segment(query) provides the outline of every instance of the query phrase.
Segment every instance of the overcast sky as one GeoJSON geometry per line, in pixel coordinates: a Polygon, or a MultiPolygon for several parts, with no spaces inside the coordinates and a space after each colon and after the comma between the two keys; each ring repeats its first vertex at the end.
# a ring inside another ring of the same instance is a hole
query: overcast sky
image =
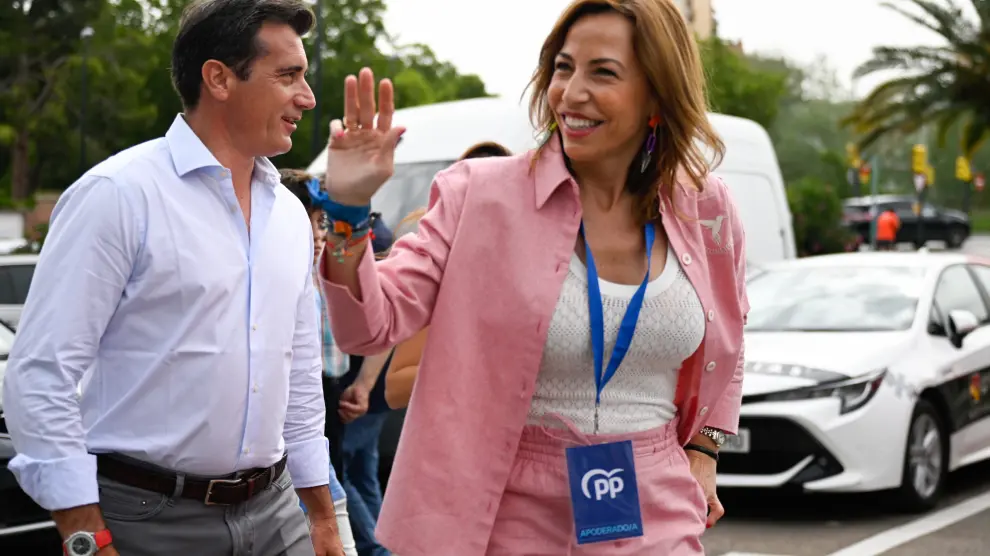
{"type": "MultiPolygon", "coordinates": [[[[746,51],[784,55],[797,62],[807,65],[824,55],[843,81],[858,95],[864,94],[879,78],[862,81],[854,86],[850,77],[855,67],[868,59],[874,45],[939,44],[932,34],[880,5],[881,0],[712,0],[721,37],[741,41],[746,51]]],[[[430,45],[440,58],[450,61],[463,73],[479,73],[492,93],[515,97],[520,95],[532,71],[543,39],[569,0],[387,0],[386,25],[390,32],[398,35],[400,43],[421,42],[430,45]]]]}

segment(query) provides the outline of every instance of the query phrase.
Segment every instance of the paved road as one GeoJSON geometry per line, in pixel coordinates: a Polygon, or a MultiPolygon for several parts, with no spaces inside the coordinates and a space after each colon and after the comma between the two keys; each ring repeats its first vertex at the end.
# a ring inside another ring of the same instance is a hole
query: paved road
{"type": "MultiPolygon", "coordinates": [[[[720,523],[706,534],[704,542],[709,555],[746,554],[801,556],[828,556],[885,532],[891,537],[905,536],[893,530],[909,524],[905,529],[919,532],[923,520],[931,518],[944,509],[949,512],[945,520],[951,521],[960,504],[982,496],[983,511],[885,552],[886,556],[986,556],[990,542],[990,464],[980,464],[960,471],[950,476],[945,499],[939,508],[928,514],[916,515],[900,514],[888,504],[884,496],[872,495],[811,496],[807,495],[774,496],[761,492],[723,491],[722,497],[728,513],[720,523]]],[[[840,556],[869,556],[880,553],[863,544],[859,548],[843,552],[840,556]]]]}
{"type": "Polygon", "coordinates": [[[981,235],[972,237],[962,246],[962,251],[983,256],[990,256],[990,235],[981,235]]]}
{"type": "MultiPolygon", "coordinates": [[[[939,508],[925,515],[903,515],[888,507],[881,495],[836,496],[770,495],[764,492],[724,491],[722,497],[729,514],[703,538],[709,556],[851,556],[933,556],[984,556],[990,552],[990,471],[990,462],[967,468],[950,476],[945,499],[939,508]]],[[[50,531],[30,535],[16,541],[0,539],[0,554],[22,554],[34,556],[56,556],[61,553],[57,539],[50,531]]],[[[964,252],[990,257],[990,235],[971,238],[963,247],[964,252]]],[[[932,244],[932,251],[941,249],[932,244]]]]}

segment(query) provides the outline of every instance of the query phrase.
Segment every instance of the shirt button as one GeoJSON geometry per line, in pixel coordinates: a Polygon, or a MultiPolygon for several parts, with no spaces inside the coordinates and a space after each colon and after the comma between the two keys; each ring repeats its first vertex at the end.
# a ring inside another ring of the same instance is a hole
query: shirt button
{"type": "Polygon", "coordinates": [[[706,365],[706,371],[710,372],[714,370],[716,368],[716,364],[713,360],[706,365]]]}
{"type": "Polygon", "coordinates": [[[258,386],[256,385],[255,384],[252,388],[252,392],[257,393],[258,391],[258,386]]]}
{"type": "Polygon", "coordinates": [[[244,448],[242,453],[246,455],[249,454],[249,448],[244,448]]]}
{"type": "Polygon", "coordinates": [[[704,407],[702,407],[700,411],[700,415],[703,416],[708,412],[708,407],[706,406],[704,407]]]}
{"type": "Polygon", "coordinates": [[[714,320],[715,316],[715,314],[714,310],[709,310],[707,315],[708,319],[710,322],[714,320]]]}
{"type": "Polygon", "coordinates": [[[255,324],[256,325],[252,325],[252,330],[255,331],[257,330],[257,325],[255,324]]]}
{"type": "Polygon", "coordinates": [[[682,259],[683,264],[687,265],[691,264],[692,260],[692,258],[689,253],[684,253],[686,254],[683,254],[681,259],[682,259]]]}

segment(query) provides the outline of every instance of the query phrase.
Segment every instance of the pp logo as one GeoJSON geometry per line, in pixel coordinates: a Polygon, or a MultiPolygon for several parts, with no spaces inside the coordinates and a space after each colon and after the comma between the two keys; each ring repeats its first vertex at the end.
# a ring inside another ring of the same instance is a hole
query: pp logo
{"type": "Polygon", "coordinates": [[[599,501],[606,495],[613,499],[624,490],[624,480],[618,474],[622,472],[623,468],[618,468],[608,471],[599,468],[590,470],[583,476],[581,484],[582,490],[586,498],[591,499],[592,495],[589,489],[589,483],[593,484],[594,492],[594,500],[599,501]]]}

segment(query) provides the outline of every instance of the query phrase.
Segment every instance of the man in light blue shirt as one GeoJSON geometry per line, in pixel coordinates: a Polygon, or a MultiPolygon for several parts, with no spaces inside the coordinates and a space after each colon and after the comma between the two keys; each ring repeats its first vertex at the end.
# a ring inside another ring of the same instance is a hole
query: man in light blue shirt
{"type": "Polygon", "coordinates": [[[129,149],[94,167],[64,193],[56,206],[8,364],[2,402],[17,455],[9,465],[25,492],[52,513],[70,556],[113,555],[237,554],[342,556],[328,483],[329,456],[324,428],[319,321],[312,277],[313,238],[303,205],[280,184],[278,172],[265,157],[288,152],[297,120],[316,103],[304,78],[307,62],[300,36],[310,30],[314,18],[302,0],[208,0],[194,2],[184,14],[172,54],[173,80],[185,107],[164,137],[129,149]],[[309,510],[310,526],[299,507],[300,497],[309,510]]]}

